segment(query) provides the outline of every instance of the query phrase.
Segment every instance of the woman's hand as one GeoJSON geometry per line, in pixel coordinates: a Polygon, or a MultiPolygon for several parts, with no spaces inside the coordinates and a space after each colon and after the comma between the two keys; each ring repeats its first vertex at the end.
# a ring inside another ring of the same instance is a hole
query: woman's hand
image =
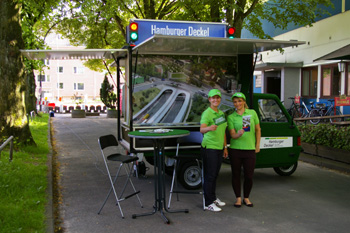
{"type": "Polygon", "coordinates": [[[241,129],[236,133],[240,136],[237,137],[240,137],[246,132],[242,129],[241,129]]]}
{"type": "Polygon", "coordinates": [[[259,153],[260,151],[260,146],[256,146],[255,153],[259,153]]]}
{"type": "Polygon", "coordinates": [[[208,127],[210,129],[207,131],[217,131],[215,130],[219,127],[216,125],[212,125],[208,127]]]}
{"type": "Polygon", "coordinates": [[[223,157],[226,159],[228,156],[228,150],[229,149],[225,148],[224,149],[223,157]]]}

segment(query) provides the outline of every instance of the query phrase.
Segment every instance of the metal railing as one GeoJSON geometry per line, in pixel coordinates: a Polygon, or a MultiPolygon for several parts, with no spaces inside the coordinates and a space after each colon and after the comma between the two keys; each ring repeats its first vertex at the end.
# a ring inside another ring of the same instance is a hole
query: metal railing
{"type": "Polygon", "coordinates": [[[5,147],[9,142],[10,144],[10,149],[9,160],[11,163],[13,156],[13,141],[14,137],[12,136],[10,136],[0,147],[0,158],[1,156],[1,152],[5,147]]]}

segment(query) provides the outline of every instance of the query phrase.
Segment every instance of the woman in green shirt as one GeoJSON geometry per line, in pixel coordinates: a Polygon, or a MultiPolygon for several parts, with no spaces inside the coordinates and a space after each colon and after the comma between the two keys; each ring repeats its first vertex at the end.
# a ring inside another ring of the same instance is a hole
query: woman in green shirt
{"type": "Polygon", "coordinates": [[[200,124],[200,132],[204,134],[201,152],[203,158],[204,174],[204,179],[203,188],[205,200],[205,209],[216,212],[221,211],[221,207],[226,204],[216,197],[216,182],[221,166],[223,155],[227,157],[228,153],[226,145],[226,140],[225,131],[227,126],[227,122],[224,113],[218,109],[221,101],[221,92],[216,89],[212,89],[208,94],[210,105],[202,114],[200,124]]]}
{"type": "Polygon", "coordinates": [[[244,194],[243,204],[249,207],[253,207],[253,204],[250,202],[249,197],[253,183],[253,177],[256,159],[256,155],[260,150],[260,146],[261,130],[258,117],[255,111],[248,109],[246,102],[246,98],[243,93],[237,92],[232,97],[233,103],[236,110],[232,114],[228,116],[228,128],[231,136],[230,143],[229,153],[232,175],[232,186],[236,196],[236,201],[234,205],[236,207],[241,207],[242,203],[241,192],[241,168],[243,165],[244,175],[243,196],[244,194]]]}

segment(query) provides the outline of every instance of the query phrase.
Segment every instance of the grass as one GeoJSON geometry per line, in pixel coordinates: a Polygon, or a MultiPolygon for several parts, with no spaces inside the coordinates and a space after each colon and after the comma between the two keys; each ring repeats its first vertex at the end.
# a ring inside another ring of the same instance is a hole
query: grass
{"type": "Polygon", "coordinates": [[[46,162],[49,151],[48,140],[48,124],[49,118],[48,114],[43,114],[42,117],[36,117],[33,122],[30,122],[30,127],[32,134],[37,146],[22,146],[13,153],[13,160],[9,163],[9,146],[2,152],[0,160],[0,232],[46,232],[45,215],[45,208],[47,201],[47,174],[48,170],[46,162]]]}

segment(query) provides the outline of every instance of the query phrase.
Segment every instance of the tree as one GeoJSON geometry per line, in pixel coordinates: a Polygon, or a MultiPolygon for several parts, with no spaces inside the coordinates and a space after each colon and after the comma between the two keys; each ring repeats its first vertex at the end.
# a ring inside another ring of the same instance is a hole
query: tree
{"type": "Polygon", "coordinates": [[[114,87],[113,85],[109,83],[108,78],[109,77],[105,76],[104,80],[100,89],[100,95],[101,101],[109,108],[114,109],[116,108],[115,104],[117,101],[117,96],[114,92],[114,87]]]}
{"type": "Polygon", "coordinates": [[[0,114],[0,140],[4,137],[15,136],[15,140],[19,143],[34,144],[27,122],[26,114],[30,111],[35,109],[35,83],[33,70],[38,68],[40,64],[44,64],[40,61],[29,61],[21,55],[20,49],[42,49],[44,44],[37,34],[37,30],[36,25],[44,19],[51,11],[51,7],[56,6],[58,0],[2,0],[0,4],[1,19],[0,40],[1,49],[0,54],[0,114]]]}
{"type": "MultiPolygon", "coordinates": [[[[69,0],[61,0],[58,11],[61,13],[50,16],[49,24],[46,27],[47,31],[55,31],[71,41],[71,45],[84,45],[88,48],[122,48],[125,44],[126,27],[129,23],[129,19],[134,18],[161,19],[171,19],[173,13],[177,11],[178,9],[176,0],[122,0],[117,1],[111,0],[69,0]]],[[[105,68],[100,60],[89,60],[84,64],[91,69],[97,71],[101,71],[105,68]]],[[[108,65],[114,61],[107,61],[108,65]]]]}
{"type": "Polygon", "coordinates": [[[33,144],[34,142],[30,132],[26,116],[25,99],[26,84],[24,66],[20,50],[24,48],[24,42],[22,36],[22,31],[20,21],[21,6],[17,1],[11,0],[2,0],[0,4],[1,23],[0,34],[0,47],[2,48],[0,51],[0,102],[0,132],[1,136],[0,139],[13,135],[16,139],[17,142],[26,144],[28,143],[33,144]]]}
{"type": "Polygon", "coordinates": [[[218,22],[225,22],[236,28],[235,37],[240,39],[242,30],[244,28],[248,29],[253,35],[259,38],[272,38],[262,30],[262,19],[272,23],[275,28],[286,29],[289,24],[294,24],[297,26],[301,26],[312,25],[317,17],[328,12],[319,7],[322,5],[328,7],[333,5],[330,0],[253,0],[203,0],[199,2],[196,0],[184,0],[179,2],[180,6],[183,10],[174,18],[199,21],[218,22]]]}

